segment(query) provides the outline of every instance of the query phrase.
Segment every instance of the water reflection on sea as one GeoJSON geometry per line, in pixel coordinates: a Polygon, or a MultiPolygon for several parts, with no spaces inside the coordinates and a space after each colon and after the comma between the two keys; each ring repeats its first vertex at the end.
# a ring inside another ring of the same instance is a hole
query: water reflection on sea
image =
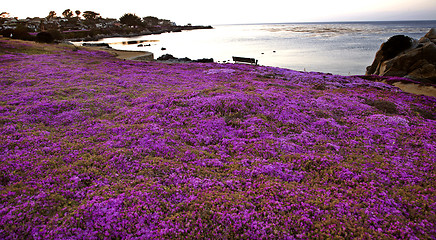
{"type": "Polygon", "coordinates": [[[342,23],[317,23],[230,25],[215,26],[211,29],[177,32],[126,38],[109,38],[98,41],[108,43],[115,49],[153,52],[156,58],[167,53],[171,54],[178,58],[187,57],[192,59],[211,58],[219,62],[226,62],[231,60],[233,56],[256,58],[261,65],[273,66],[305,71],[327,72],[345,75],[364,74],[366,66],[370,65],[381,44],[393,35],[402,34],[419,39],[432,27],[436,28],[436,21],[407,21],[403,22],[376,22],[342,23]]]}

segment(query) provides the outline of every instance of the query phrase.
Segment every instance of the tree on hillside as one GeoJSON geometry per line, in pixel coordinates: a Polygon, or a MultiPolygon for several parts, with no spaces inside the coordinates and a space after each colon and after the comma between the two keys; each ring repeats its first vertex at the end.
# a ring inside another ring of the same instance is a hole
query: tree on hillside
{"type": "Polygon", "coordinates": [[[86,20],[91,21],[93,21],[99,18],[100,16],[100,14],[92,11],[85,11],[83,14],[83,16],[86,20]]]}
{"type": "Polygon", "coordinates": [[[85,19],[85,24],[90,25],[96,24],[97,20],[101,18],[99,13],[98,13],[91,11],[84,11],[82,15],[85,19]]]}
{"type": "Polygon", "coordinates": [[[10,14],[7,12],[4,12],[0,13],[0,18],[10,18],[10,14]]]}
{"type": "Polygon", "coordinates": [[[170,21],[171,20],[164,19],[160,19],[159,25],[161,25],[163,27],[168,27],[177,25],[175,23],[170,21]]]}
{"type": "Polygon", "coordinates": [[[142,25],[142,23],[141,18],[134,14],[128,13],[127,13],[120,17],[120,22],[129,26],[138,26],[142,25]]]}
{"type": "Polygon", "coordinates": [[[71,19],[73,15],[73,12],[69,9],[67,9],[61,14],[65,17],[63,18],[71,19]]]}
{"type": "Polygon", "coordinates": [[[54,11],[50,11],[48,16],[46,18],[47,20],[51,20],[55,18],[56,16],[56,12],[54,11]]]}
{"type": "Polygon", "coordinates": [[[80,10],[76,10],[75,13],[77,18],[80,18],[81,11],[80,10]]]}
{"type": "Polygon", "coordinates": [[[157,17],[149,16],[148,16],[143,18],[143,22],[147,27],[151,27],[155,26],[159,24],[159,20],[157,17]]]}
{"type": "Polygon", "coordinates": [[[0,28],[1,28],[3,24],[6,20],[6,19],[10,17],[9,13],[5,12],[2,12],[0,15],[0,28]]]}

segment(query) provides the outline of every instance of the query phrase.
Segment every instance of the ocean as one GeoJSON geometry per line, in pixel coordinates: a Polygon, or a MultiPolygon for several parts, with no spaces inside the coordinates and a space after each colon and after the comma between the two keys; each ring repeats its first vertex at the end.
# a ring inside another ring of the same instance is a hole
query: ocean
{"type": "Polygon", "coordinates": [[[436,28],[436,21],[396,21],[392,22],[342,22],[320,23],[287,23],[265,24],[225,25],[215,25],[214,29],[196,30],[126,38],[108,38],[97,41],[108,43],[115,49],[153,52],[156,58],[164,54],[170,54],[179,58],[187,57],[193,59],[212,58],[217,62],[232,62],[232,56],[255,58],[261,65],[285,68],[302,71],[311,71],[345,75],[357,75],[364,74],[367,66],[371,64],[380,45],[392,36],[400,34],[419,39],[432,28],[436,28]]]}

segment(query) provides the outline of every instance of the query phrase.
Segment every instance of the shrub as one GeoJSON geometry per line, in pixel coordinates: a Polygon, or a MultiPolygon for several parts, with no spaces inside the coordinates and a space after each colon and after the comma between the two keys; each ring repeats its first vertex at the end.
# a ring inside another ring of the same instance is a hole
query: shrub
{"type": "Polygon", "coordinates": [[[14,39],[27,40],[29,41],[34,40],[34,37],[29,34],[25,29],[17,28],[12,33],[12,38],[14,39]]]}
{"type": "Polygon", "coordinates": [[[12,29],[4,29],[1,33],[2,36],[5,37],[9,37],[13,36],[13,34],[14,30],[12,29]]]}
{"type": "Polygon", "coordinates": [[[49,30],[48,33],[49,33],[53,36],[54,40],[61,40],[63,39],[63,35],[57,30],[49,30]]]}
{"type": "Polygon", "coordinates": [[[54,38],[51,33],[47,32],[42,32],[38,33],[36,37],[36,41],[46,43],[52,43],[54,40],[54,38]]]}
{"type": "Polygon", "coordinates": [[[412,110],[417,113],[422,117],[426,119],[428,119],[435,120],[436,118],[436,117],[433,112],[419,107],[417,106],[412,106],[412,110]]]}
{"type": "Polygon", "coordinates": [[[391,114],[397,114],[398,112],[396,104],[388,101],[382,100],[366,100],[366,104],[367,104],[376,108],[384,113],[391,114]]]}

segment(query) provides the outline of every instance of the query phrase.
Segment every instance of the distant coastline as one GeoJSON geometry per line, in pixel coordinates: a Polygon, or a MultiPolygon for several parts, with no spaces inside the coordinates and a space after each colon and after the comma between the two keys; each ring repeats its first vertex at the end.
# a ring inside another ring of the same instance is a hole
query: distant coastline
{"type": "Polygon", "coordinates": [[[91,11],[86,11],[82,13],[80,10],[76,10],[74,14],[69,8],[62,13],[62,17],[58,16],[55,11],[51,11],[47,17],[38,17],[22,19],[11,17],[9,13],[3,12],[0,18],[0,35],[16,39],[27,40],[34,40],[48,43],[52,42],[73,41],[95,41],[102,38],[115,37],[128,37],[137,36],[158,34],[170,32],[179,32],[187,30],[206,29],[212,29],[212,26],[196,26],[189,24],[182,26],[175,23],[167,19],[161,19],[151,16],[141,18],[134,14],[130,13],[126,13],[118,19],[106,18],[102,18],[99,13],[91,11]]]}
{"type": "Polygon", "coordinates": [[[176,26],[163,30],[153,30],[155,31],[146,30],[138,32],[128,33],[119,33],[117,32],[105,34],[98,34],[94,36],[81,37],[77,38],[72,38],[64,39],[65,42],[89,41],[97,41],[104,38],[124,37],[128,38],[129,37],[133,37],[151,35],[159,35],[157,34],[176,32],[187,31],[203,29],[213,29],[213,27],[209,25],[208,26],[204,26],[198,25],[200,26],[176,26]]]}

